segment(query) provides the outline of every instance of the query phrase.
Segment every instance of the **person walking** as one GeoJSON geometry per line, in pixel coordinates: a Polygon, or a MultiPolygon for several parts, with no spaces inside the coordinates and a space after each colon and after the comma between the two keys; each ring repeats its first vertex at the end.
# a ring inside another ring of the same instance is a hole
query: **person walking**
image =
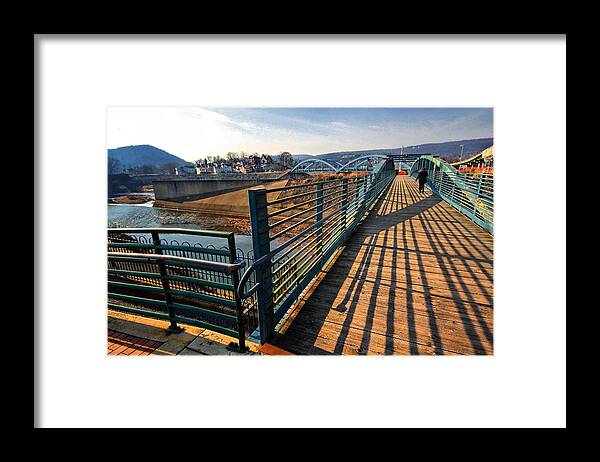
{"type": "Polygon", "coordinates": [[[417,177],[419,184],[419,191],[420,193],[424,193],[424,191],[425,185],[427,181],[428,173],[426,169],[422,168],[418,171],[418,179],[417,177]]]}

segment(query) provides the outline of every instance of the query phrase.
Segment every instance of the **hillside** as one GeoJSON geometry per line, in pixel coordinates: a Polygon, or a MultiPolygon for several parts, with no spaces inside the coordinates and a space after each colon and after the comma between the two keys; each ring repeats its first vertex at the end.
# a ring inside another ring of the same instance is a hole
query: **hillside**
{"type": "Polygon", "coordinates": [[[174,163],[178,165],[189,165],[191,163],[180,158],[163,150],[150,145],[135,145],[108,149],[108,157],[118,160],[121,167],[125,169],[147,165],[153,165],[155,166],[174,163]]]}
{"type": "MultiPolygon", "coordinates": [[[[492,145],[493,145],[493,138],[483,138],[479,139],[474,139],[451,141],[439,143],[430,143],[403,147],[403,153],[409,154],[420,153],[438,155],[443,158],[452,158],[456,156],[460,153],[461,149],[460,145],[464,145],[463,155],[463,159],[475,154],[492,145]]],[[[294,155],[294,159],[300,161],[313,157],[316,157],[327,160],[334,160],[344,163],[356,157],[375,154],[387,155],[400,153],[401,148],[391,148],[389,149],[379,149],[325,153],[314,156],[303,154],[294,155]]]]}

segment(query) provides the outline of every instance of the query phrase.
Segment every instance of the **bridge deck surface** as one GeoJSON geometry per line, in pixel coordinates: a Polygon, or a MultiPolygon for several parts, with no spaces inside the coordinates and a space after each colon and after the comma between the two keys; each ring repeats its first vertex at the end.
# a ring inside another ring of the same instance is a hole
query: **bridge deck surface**
{"type": "Polygon", "coordinates": [[[420,195],[415,180],[406,176],[397,176],[387,192],[351,237],[336,262],[302,304],[300,310],[291,318],[272,342],[275,346],[296,354],[493,354],[493,237],[429,191],[420,195]]]}

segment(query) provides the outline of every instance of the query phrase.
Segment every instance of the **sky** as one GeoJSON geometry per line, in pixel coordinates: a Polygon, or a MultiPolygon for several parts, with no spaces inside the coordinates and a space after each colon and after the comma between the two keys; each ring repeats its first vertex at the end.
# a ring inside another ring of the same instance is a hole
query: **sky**
{"type": "Polygon", "coordinates": [[[317,154],[340,151],[394,148],[418,144],[442,142],[465,139],[493,137],[493,108],[251,108],[179,107],[108,107],[107,112],[107,148],[144,144],[149,144],[189,161],[201,159],[209,155],[224,155],[229,151],[238,152],[277,154],[283,150],[294,154],[317,154]]]}

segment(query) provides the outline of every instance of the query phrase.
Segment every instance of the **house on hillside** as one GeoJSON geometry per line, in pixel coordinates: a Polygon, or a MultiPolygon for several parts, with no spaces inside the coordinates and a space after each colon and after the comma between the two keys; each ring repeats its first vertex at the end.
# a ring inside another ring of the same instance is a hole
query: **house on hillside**
{"type": "Polygon", "coordinates": [[[198,175],[206,173],[214,173],[214,169],[212,165],[204,165],[200,166],[196,166],[196,174],[198,175]]]}
{"type": "Polygon", "coordinates": [[[193,165],[184,165],[177,168],[178,172],[179,175],[183,175],[196,174],[196,167],[193,165]]]}
{"type": "Polygon", "coordinates": [[[273,160],[271,156],[267,154],[262,154],[261,158],[260,159],[260,163],[261,165],[265,165],[272,164],[273,162],[273,160]]]}
{"type": "Polygon", "coordinates": [[[222,162],[217,164],[216,164],[214,169],[214,173],[229,173],[233,172],[233,168],[231,164],[229,163],[222,162]]]}
{"type": "Polygon", "coordinates": [[[243,162],[239,161],[233,164],[233,171],[245,174],[248,173],[246,167],[243,162]]]}

